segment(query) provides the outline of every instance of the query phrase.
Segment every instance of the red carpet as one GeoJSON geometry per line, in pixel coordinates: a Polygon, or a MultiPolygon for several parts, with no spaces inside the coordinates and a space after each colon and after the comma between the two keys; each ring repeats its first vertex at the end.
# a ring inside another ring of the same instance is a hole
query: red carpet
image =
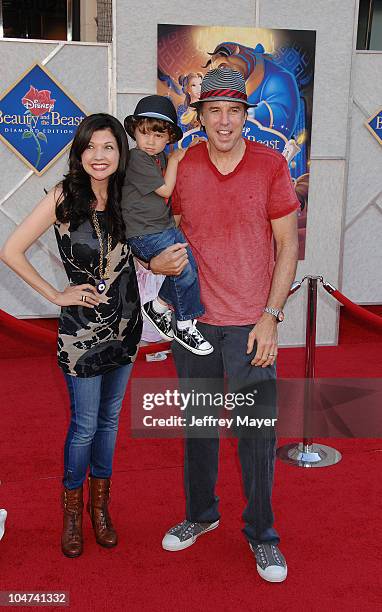
{"type": "MultiPolygon", "coordinates": [[[[120,544],[113,550],[102,550],[94,541],[87,515],[85,519],[85,551],[82,557],[73,560],[62,557],[59,546],[61,521],[59,503],[62,462],[61,453],[68,416],[65,387],[53,354],[45,347],[40,349],[4,332],[1,338],[1,389],[0,506],[9,510],[5,536],[0,543],[0,591],[69,591],[71,610],[186,611],[231,611],[237,609],[274,612],[284,610],[372,611],[381,609],[381,556],[378,550],[381,539],[381,498],[382,440],[327,440],[343,454],[342,462],[325,469],[299,469],[277,462],[274,495],[276,525],[282,538],[282,549],[288,561],[289,573],[287,581],[280,585],[265,583],[257,574],[254,560],[240,531],[243,500],[234,440],[223,440],[218,493],[221,499],[222,520],[219,529],[207,535],[191,548],[180,553],[167,553],[161,549],[161,539],[166,529],[184,516],[182,481],[182,443],[178,440],[132,440],[129,431],[128,393],[122,415],[112,488],[112,515],[119,532],[120,544]]],[[[345,317],[341,317],[340,346],[318,348],[317,371],[319,376],[357,377],[380,377],[382,372],[380,335],[345,317]]],[[[291,377],[301,376],[303,372],[303,349],[283,349],[279,359],[279,375],[291,377]]],[[[133,376],[171,376],[175,373],[172,361],[150,364],[138,359],[133,376]]],[[[42,323],[49,328],[56,323],[49,321],[42,323]]]]}

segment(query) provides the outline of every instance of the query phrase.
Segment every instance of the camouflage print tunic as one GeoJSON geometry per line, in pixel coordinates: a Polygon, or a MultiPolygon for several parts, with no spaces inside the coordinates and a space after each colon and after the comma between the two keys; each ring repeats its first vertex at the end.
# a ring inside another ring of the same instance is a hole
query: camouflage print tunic
{"type": "MultiPolygon", "coordinates": [[[[138,287],[131,251],[127,244],[113,241],[111,253],[110,277],[106,282],[106,289],[104,294],[108,299],[108,303],[101,303],[93,309],[80,306],[72,306],[62,307],[59,323],[58,346],[58,362],[64,373],[81,377],[89,377],[103,374],[116,368],[134,361],[141,335],[142,325],[138,287]]],[[[59,250],[70,284],[81,284],[88,283],[95,285],[95,279],[99,279],[99,242],[91,221],[85,221],[75,230],[71,231],[69,223],[56,222],[54,227],[59,250]]],[[[97,211],[98,220],[104,239],[104,254],[106,249],[105,214],[97,211]]],[[[106,258],[102,266],[105,271],[106,258]]]]}

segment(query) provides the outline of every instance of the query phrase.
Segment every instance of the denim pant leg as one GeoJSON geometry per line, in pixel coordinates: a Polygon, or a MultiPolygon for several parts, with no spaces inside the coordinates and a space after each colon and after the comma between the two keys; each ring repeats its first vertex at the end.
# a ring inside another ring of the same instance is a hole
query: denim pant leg
{"type": "MultiPolygon", "coordinates": [[[[239,435],[239,456],[241,465],[244,490],[247,501],[247,505],[243,513],[245,524],[243,531],[247,539],[255,544],[262,541],[278,543],[279,537],[273,526],[274,521],[271,500],[273,482],[276,440],[274,428],[264,427],[260,430],[249,434],[239,435]]],[[[248,335],[253,325],[224,327],[222,346],[224,363],[230,391],[247,391],[256,387],[259,393],[255,407],[244,407],[243,412],[252,416],[263,417],[276,417],[276,374],[275,365],[264,368],[249,365],[256,352],[256,346],[250,355],[246,354],[248,335]]]]}
{"type": "Polygon", "coordinates": [[[99,410],[97,424],[97,429],[93,441],[91,449],[90,466],[90,473],[93,477],[100,478],[110,478],[112,471],[112,467],[117,434],[120,411],[133,364],[128,364],[103,375],[102,380],[99,410]]]}
{"type": "MultiPolygon", "coordinates": [[[[202,316],[205,310],[200,300],[200,290],[197,269],[197,265],[189,246],[188,245],[187,250],[189,262],[180,275],[176,276],[166,276],[158,293],[159,297],[174,308],[175,314],[177,320],[187,320],[196,318],[202,316]]],[[[145,261],[149,261],[168,247],[178,243],[186,243],[187,241],[180,229],[176,228],[171,228],[158,233],[139,236],[128,239],[134,254],[145,261]]]]}
{"type": "MultiPolygon", "coordinates": [[[[219,446],[218,430],[216,428],[214,437],[208,438],[185,437],[184,472],[184,483],[186,502],[186,519],[194,522],[213,522],[219,519],[218,505],[219,499],[215,494],[215,488],[218,474],[219,446]]],[[[199,323],[200,329],[204,336],[214,347],[214,352],[201,358],[187,350],[177,343],[173,343],[172,349],[178,375],[181,380],[181,388],[183,392],[191,392],[194,386],[201,392],[200,383],[205,384],[207,392],[218,383],[223,389],[224,379],[223,362],[219,346],[218,332],[219,328],[199,323]],[[207,378],[212,379],[209,385],[207,378]]]]}
{"type": "MultiPolygon", "coordinates": [[[[197,318],[203,315],[205,311],[204,307],[200,299],[200,289],[197,265],[191,250],[189,246],[187,246],[188,263],[179,276],[166,276],[163,282],[158,294],[161,299],[173,306],[175,313],[176,320],[180,321],[184,321],[197,318]]],[[[177,235],[174,243],[179,242],[186,241],[182,233],[178,231],[180,235],[177,235]]]]}
{"type": "Polygon", "coordinates": [[[92,443],[97,427],[98,412],[101,392],[102,375],[86,378],[82,378],[64,374],[70,397],[71,419],[64,447],[64,472],[63,485],[69,489],[74,489],[82,485],[85,479],[90,460],[92,443]]]}
{"type": "Polygon", "coordinates": [[[107,477],[111,475],[113,458],[120,408],[132,365],[130,364],[116,369],[107,374],[86,378],[64,375],[69,390],[71,409],[71,419],[64,449],[64,474],[63,483],[66,488],[73,489],[79,487],[84,481],[90,464],[92,476],[107,477]]]}

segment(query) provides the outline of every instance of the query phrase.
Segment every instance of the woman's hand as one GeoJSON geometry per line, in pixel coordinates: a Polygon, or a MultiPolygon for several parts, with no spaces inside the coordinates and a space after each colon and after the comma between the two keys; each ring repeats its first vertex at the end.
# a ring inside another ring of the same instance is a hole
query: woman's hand
{"type": "Polygon", "coordinates": [[[106,296],[100,295],[97,291],[95,287],[90,284],[82,284],[80,285],[69,285],[62,292],[58,292],[54,303],[60,306],[81,306],[89,308],[93,308],[100,303],[107,303],[107,299],[106,296]]]}

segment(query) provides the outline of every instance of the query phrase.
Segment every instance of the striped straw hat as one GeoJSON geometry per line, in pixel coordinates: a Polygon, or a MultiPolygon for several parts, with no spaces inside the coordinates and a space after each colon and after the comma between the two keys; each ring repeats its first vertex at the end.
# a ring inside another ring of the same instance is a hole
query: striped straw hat
{"type": "Polygon", "coordinates": [[[219,67],[206,73],[201,84],[201,92],[200,99],[196,102],[190,104],[191,107],[197,108],[200,103],[210,101],[225,101],[240,102],[249,107],[257,106],[248,102],[244,78],[241,73],[226,67],[219,67]]]}

